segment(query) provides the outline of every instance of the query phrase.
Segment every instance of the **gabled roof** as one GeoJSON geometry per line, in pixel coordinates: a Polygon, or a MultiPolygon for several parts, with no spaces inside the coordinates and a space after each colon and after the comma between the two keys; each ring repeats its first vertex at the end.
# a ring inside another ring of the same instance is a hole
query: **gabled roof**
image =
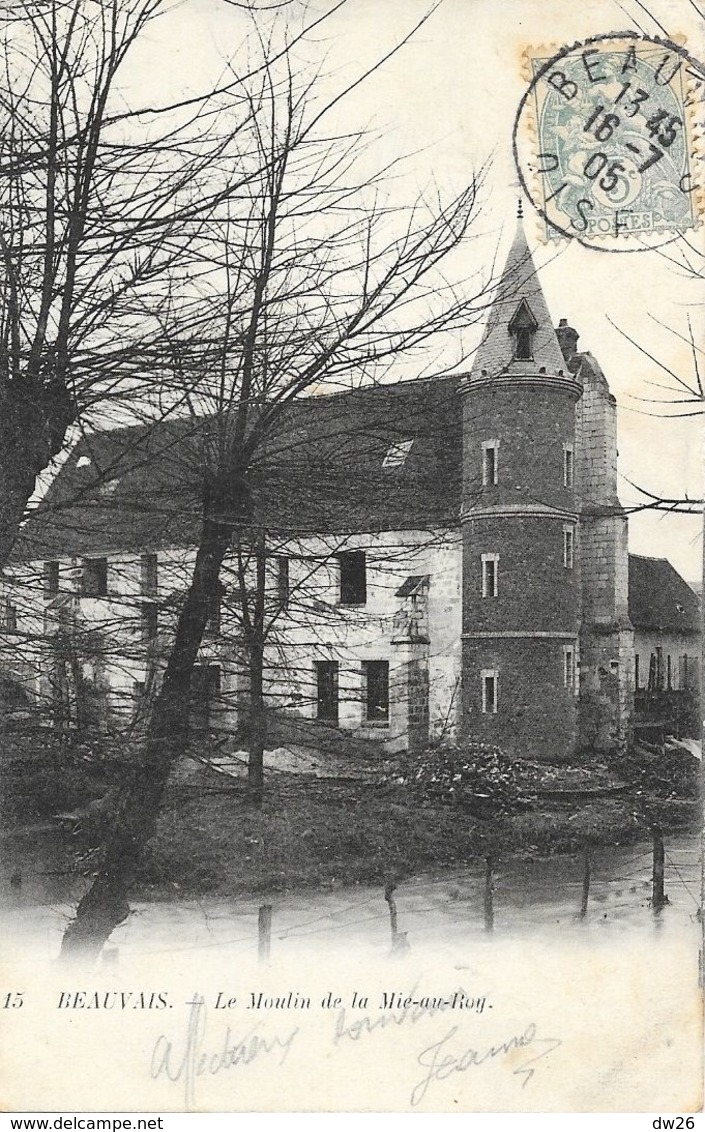
{"type": "MultiPolygon", "coordinates": [[[[363,388],[347,393],[296,399],[284,411],[259,452],[251,476],[259,518],[269,529],[292,534],[438,528],[457,524],[460,504],[462,448],[459,376],[441,377],[363,388]],[[402,464],[383,465],[391,445],[414,440],[402,464]]],[[[104,554],[118,550],[138,552],[161,546],[196,544],[200,528],[207,452],[213,440],[214,421],[207,418],[188,418],[108,431],[87,436],[74,448],[40,505],[21,532],[13,556],[15,560],[51,559],[104,554]]]]}
{"type": "Polygon", "coordinates": [[[689,635],[696,634],[702,629],[699,598],[667,559],[629,555],[629,616],[633,626],[637,630],[689,635]]]}
{"type": "Polygon", "coordinates": [[[555,375],[567,369],[527,242],[522,221],[519,220],[515,236],[500,280],[497,286],[485,330],[472,367],[471,375],[474,380],[484,375],[491,377],[504,373],[539,373],[543,367],[548,375],[555,375]],[[523,326],[537,325],[533,339],[533,358],[530,362],[514,359],[515,340],[508,327],[517,318],[523,326]]]}

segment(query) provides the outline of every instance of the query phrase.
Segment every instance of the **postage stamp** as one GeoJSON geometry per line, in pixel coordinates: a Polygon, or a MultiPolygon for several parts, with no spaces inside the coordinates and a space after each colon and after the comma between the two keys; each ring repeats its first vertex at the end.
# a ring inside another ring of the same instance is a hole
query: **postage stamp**
{"type": "Polygon", "coordinates": [[[543,219],[543,234],[548,240],[565,236],[586,240],[635,237],[643,242],[661,234],[683,233],[697,226],[703,211],[702,162],[698,161],[699,120],[705,83],[705,69],[676,43],[627,32],[596,37],[552,53],[545,50],[528,51],[524,57],[529,85],[518,112],[515,126],[514,149],[521,183],[543,219]]]}

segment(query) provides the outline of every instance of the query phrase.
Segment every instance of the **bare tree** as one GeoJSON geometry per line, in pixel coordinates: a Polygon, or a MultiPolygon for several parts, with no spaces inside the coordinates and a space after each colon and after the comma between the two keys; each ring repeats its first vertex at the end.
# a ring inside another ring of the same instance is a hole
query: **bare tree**
{"type": "MultiPolygon", "coordinates": [[[[705,388],[703,384],[702,367],[703,350],[695,335],[690,316],[686,318],[687,328],[682,332],[671,326],[666,327],[660,320],[652,316],[653,323],[670,334],[678,344],[678,354],[682,353],[683,345],[687,348],[691,361],[689,373],[656,355],[645,343],[643,336],[635,337],[619,327],[614,327],[637,351],[653,365],[659,377],[646,383],[650,388],[637,398],[641,406],[638,412],[667,421],[700,418],[705,412],[705,388]]],[[[631,486],[638,494],[639,499],[626,510],[633,515],[642,511],[658,511],[674,514],[701,515],[704,499],[690,496],[686,492],[678,495],[668,495],[658,490],[648,489],[644,485],[629,481],[631,486]]]]}
{"type": "Polygon", "coordinates": [[[264,583],[266,552],[262,506],[283,441],[282,421],[300,396],[380,381],[400,357],[421,357],[440,332],[466,326],[482,309],[483,287],[476,282],[474,300],[444,279],[442,268],[449,254],[466,243],[478,206],[478,177],[447,202],[435,188],[408,204],[394,203],[387,180],[395,161],[371,173],[362,161],[366,138],[341,124],[344,105],[363,80],[386,61],[329,95],[321,76],[299,68],[295,46],[302,41],[285,15],[276,14],[263,34],[256,22],[250,48],[258,57],[244,81],[232,73],[238,97],[248,113],[239,137],[243,189],[210,224],[209,237],[201,246],[203,265],[188,338],[166,311],[162,324],[170,345],[171,381],[167,395],[188,402],[196,420],[194,458],[201,487],[202,520],[193,573],[178,616],[171,650],[151,713],[141,757],[122,796],[99,870],[64,937],[63,953],[95,952],[128,911],[127,892],[143,849],[152,832],[172,766],[186,747],[190,682],[224,563],[235,545],[255,554],[254,604],[241,612],[247,636],[252,782],[260,793],[266,722],[263,691],[264,583]]]}
{"type": "Polygon", "coordinates": [[[228,150],[235,129],[232,124],[233,92],[212,90],[179,105],[140,108],[128,105],[120,82],[129,56],[152,22],[167,9],[163,0],[13,0],[0,11],[3,64],[0,76],[0,388],[0,566],[6,563],[38,476],[63,447],[69,427],[98,402],[119,415],[126,396],[145,398],[159,373],[160,309],[174,306],[177,284],[198,269],[191,251],[205,217],[227,197],[238,175],[228,150]],[[220,112],[231,111],[227,129],[221,130],[220,112]]]}

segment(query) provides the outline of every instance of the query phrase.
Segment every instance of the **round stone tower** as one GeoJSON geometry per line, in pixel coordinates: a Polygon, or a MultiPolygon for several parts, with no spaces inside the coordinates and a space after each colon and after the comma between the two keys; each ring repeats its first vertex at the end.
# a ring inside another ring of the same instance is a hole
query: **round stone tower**
{"type": "Polygon", "coordinates": [[[580,598],[578,518],[575,489],[575,408],[582,388],[567,368],[540,286],[520,221],[470,375],[462,386],[463,412],[463,717],[465,738],[494,744],[508,752],[538,759],[568,759],[574,751],[576,740],[580,598]]]}

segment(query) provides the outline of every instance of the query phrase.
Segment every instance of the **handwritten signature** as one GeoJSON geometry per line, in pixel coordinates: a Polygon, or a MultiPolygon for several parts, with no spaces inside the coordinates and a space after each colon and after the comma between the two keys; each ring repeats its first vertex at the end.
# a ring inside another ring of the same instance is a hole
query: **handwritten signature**
{"type": "Polygon", "coordinates": [[[204,1048],[207,1025],[205,999],[196,993],[188,1004],[190,1009],[184,1043],[179,1052],[178,1044],[165,1034],[159,1035],[152,1053],[150,1073],[153,1080],[163,1075],[173,1082],[183,1082],[186,1110],[193,1110],[196,1106],[196,1080],[203,1075],[214,1076],[225,1070],[248,1065],[263,1055],[279,1055],[279,1064],[283,1064],[299,1032],[296,1026],[285,1037],[258,1034],[259,1025],[255,1025],[239,1038],[234,1038],[229,1027],[224,1031],[223,1039],[213,1051],[204,1048]]]}
{"type": "Polygon", "coordinates": [[[453,1051],[450,1044],[458,1032],[459,1026],[451,1027],[444,1037],[428,1046],[419,1055],[417,1060],[426,1073],[412,1090],[410,1100],[412,1107],[417,1107],[426,1096],[432,1084],[471,1069],[507,1058],[516,1050],[528,1049],[531,1055],[512,1070],[514,1075],[523,1075],[522,1088],[534,1077],[534,1064],[562,1045],[558,1038],[538,1038],[536,1023],[530,1023],[522,1034],[512,1036],[494,1045],[475,1048],[466,1048],[461,1052],[453,1051]],[[540,1046],[546,1047],[538,1050],[540,1046]]]}
{"type": "MultiPolygon", "coordinates": [[[[417,979],[406,997],[405,1004],[401,1009],[382,1012],[375,1019],[366,1014],[356,1016],[349,1021],[345,1006],[339,1009],[335,1019],[333,1039],[334,1045],[341,1044],[343,1038],[356,1042],[377,1030],[392,1026],[415,1025],[418,1021],[433,1017],[450,1009],[452,1000],[458,998],[467,999],[471,998],[461,986],[443,1001],[434,1000],[433,1005],[420,1001],[414,1001],[417,997],[420,980],[417,979]]],[[[483,1014],[486,1003],[486,998],[476,999],[476,1013],[483,1014]]]]}

